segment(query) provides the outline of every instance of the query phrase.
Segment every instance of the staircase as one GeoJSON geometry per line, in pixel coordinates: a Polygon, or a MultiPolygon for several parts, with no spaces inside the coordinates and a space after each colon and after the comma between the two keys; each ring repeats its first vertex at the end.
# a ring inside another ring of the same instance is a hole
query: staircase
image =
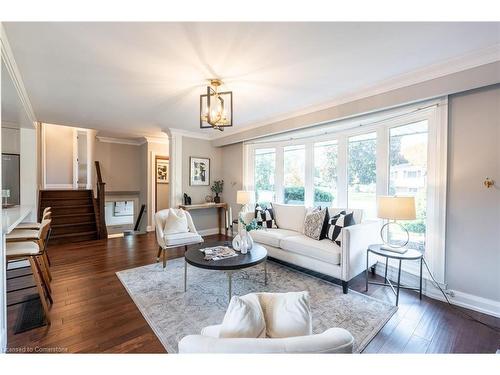
{"type": "Polygon", "coordinates": [[[99,219],[99,208],[94,199],[92,190],[40,190],[39,216],[45,207],[52,207],[52,217],[50,243],[55,244],[95,240],[100,238],[99,227],[98,223],[99,219]]]}

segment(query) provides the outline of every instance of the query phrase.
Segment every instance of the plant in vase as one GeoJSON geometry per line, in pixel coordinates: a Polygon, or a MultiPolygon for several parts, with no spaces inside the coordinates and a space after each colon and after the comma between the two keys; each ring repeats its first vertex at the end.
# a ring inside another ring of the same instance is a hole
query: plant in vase
{"type": "Polygon", "coordinates": [[[261,228],[257,223],[255,218],[251,220],[251,221],[247,223],[243,220],[243,217],[240,213],[239,217],[239,221],[241,225],[241,229],[239,233],[235,237],[233,240],[233,248],[240,251],[243,254],[247,253],[247,251],[251,249],[253,245],[253,240],[250,234],[251,230],[257,230],[261,228]]]}
{"type": "Polygon", "coordinates": [[[221,194],[223,190],[224,181],[222,180],[215,180],[212,185],[211,187],[211,191],[215,193],[214,202],[216,203],[220,203],[220,199],[219,194],[221,194]]]}

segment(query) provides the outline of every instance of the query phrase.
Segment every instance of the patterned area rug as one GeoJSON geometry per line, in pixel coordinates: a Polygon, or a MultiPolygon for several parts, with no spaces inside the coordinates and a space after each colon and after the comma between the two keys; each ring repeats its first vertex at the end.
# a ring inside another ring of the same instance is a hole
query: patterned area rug
{"type": "MultiPolygon", "coordinates": [[[[173,353],[178,352],[178,342],[185,336],[191,334],[199,334],[202,328],[209,325],[218,324],[222,322],[228,303],[228,279],[224,272],[200,269],[188,265],[188,282],[187,293],[183,292],[184,266],[184,259],[180,258],[168,262],[165,271],[159,263],[117,272],[118,277],[168,352],[173,353]]],[[[354,352],[361,352],[364,348],[395,312],[397,308],[383,302],[350,290],[346,296],[340,287],[334,284],[268,260],[268,285],[264,286],[264,268],[262,264],[251,268],[235,272],[232,281],[233,295],[242,295],[253,292],[283,292],[308,290],[310,294],[314,333],[320,333],[331,327],[342,327],[351,332],[355,339],[354,352]]]]}

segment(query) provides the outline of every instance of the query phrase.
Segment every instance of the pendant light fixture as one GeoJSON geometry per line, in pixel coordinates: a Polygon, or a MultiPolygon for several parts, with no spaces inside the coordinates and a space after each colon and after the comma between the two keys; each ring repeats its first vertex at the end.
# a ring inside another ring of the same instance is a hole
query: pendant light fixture
{"type": "Polygon", "coordinates": [[[233,117],[232,91],[218,92],[219,88],[222,84],[221,80],[217,79],[211,79],[210,84],[207,88],[207,93],[200,96],[200,128],[211,128],[223,131],[225,127],[232,127],[233,117]]]}

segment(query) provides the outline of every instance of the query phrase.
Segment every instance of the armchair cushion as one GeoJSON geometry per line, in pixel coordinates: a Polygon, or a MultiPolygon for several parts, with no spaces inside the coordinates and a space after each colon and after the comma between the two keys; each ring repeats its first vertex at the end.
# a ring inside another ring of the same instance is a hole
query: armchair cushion
{"type": "Polygon", "coordinates": [[[170,209],[165,221],[164,232],[165,235],[180,233],[185,233],[189,231],[188,227],[187,218],[184,210],[178,210],[170,209]]]}
{"type": "Polygon", "coordinates": [[[164,234],[164,241],[165,245],[169,247],[179,245],[185,245],[204,242],[202,238],[199,234],[190,232],[184,233],[164,234]]]}
{"type": "Polygon", "coordinates": [[[277,293],[257,293],[265,319],[266,329],[266,336],[270,338],[279,338],[312,335],[312,319],[308,292],[305,291],[301,292],[277,293]]]}
{"type": "Polygon", "coordinates": [[[264,317],[257,295],[253,294],[248,294],[241,297],[233,296],[227,310],[220,328],[219,337],[222,338],[256,338],[265,337],[266,333],[266,324],[264,317]]]}

